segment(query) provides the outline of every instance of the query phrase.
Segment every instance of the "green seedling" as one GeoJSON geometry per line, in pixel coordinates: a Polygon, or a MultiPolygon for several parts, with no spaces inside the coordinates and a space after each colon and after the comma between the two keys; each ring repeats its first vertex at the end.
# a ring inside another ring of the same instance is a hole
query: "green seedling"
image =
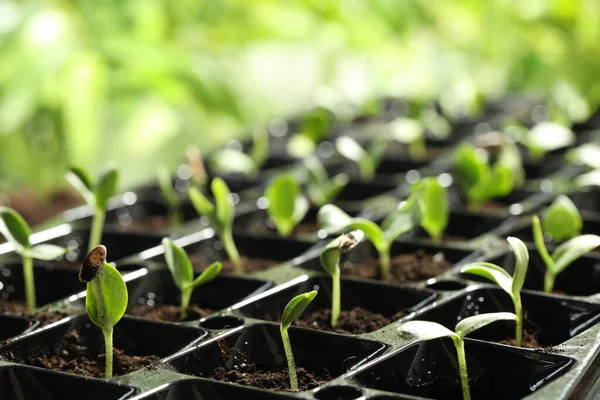
{"type": "Polygon", "coordinates": [[[293,392],[299,390],[295,365],[290,339],[289,338],[288,329],[293,322],[299,317],[306,308],[314,299],[318,293],[318,291],[314,290],[313,291],[301,294],[293,298],[286,306],[283,312],[282,319],[280,327],[280,331],[288,365],[288,370],[290,382],[290,388],[293,392]]]}
{"type": "Polygon", "coordinates": [[[317,158],[312,157],[304,160],[304,166],[306,167],[307,175],[306,191],[308,196],[312,203],[318,206],[321,206],[333,201],[342,191],[348,183],[349,179],[348,175],[344,173],[340,173],[329,179],[327,172],[317,158]]]}
{"type": "Polygon", "coordinates": [[[388,146],[388,139],[382,135],[378,135],[373,138],[366,149],[353,139],[347,136],[343,136],[338,138],[335,143],[336,150],[344,157],[351,161],[355,162],[358,166],[360,177],[365,180],[369,181],[373,179],[374,175],[382,160],[384,154],[388,146]]]}
{"type": "Polygon", "coordinates": [[[520,187],[524,181],[524,172],[521,159],[518,150],[514,144],[506,142],[497,145],[497,148],[487,151],[466,143],[459,146],[455,153],[454,159],[456,176],[460,187],[472,207],[478,207],[490,200],[510,194],[514,188],[520,187]],[[488,159],[493,156],[492,151],[496,151],[494,163],[490,164],[488,159]]]}
{"type": "Polygon", "coordinates": [[[319,107],[307,112],[304,116],[300,124],[298,131],[292,134],[287,144],[287,151],[290,156],[298,158],[302,158],[306,157],[315,151],[317,145],[329,136],[332,131],[334,120],[332,112],[323,107],[319,107]]]}
{"type": "Polygon", "coordinates": [[[189,188],[189,196],[197,212],[201,215],[207,217],[212,228],[216,230],[223,244],[225,250],[234,267],[235,273],[240,274],[244,273],[240,256],[234,241],[232,231],[234,215],[234,207],[229,200],[231,193],[227,184],[223,179],[217,177],[212,180],[211,185],[212,194],[215,200],[214,206],[197,188],[189,188]]]}
{"type": "Polygon", "coordinates": [[[448,222],[448,208],[446,190],[433,178],[425,178],[413,185],[411,193],[407,201],[396,210],[387,215],[380,226],[374,222],[364,218],[353,218],[336,206],[329,204],[322,207],[319,211],[317,217],[319,226],[330,233],[336,233],[348,228],[362,230],[378,252],[380,265],[380,272],[382,279],[390,279],[390,252],[393,241],[399,236],[418,226],[422,226],[431,236],[435,240],[439,240],[448,222]]]}
{"type": "Polygon", "coordinates": [[[331,319],[331,326],[336,327],[339,317],[341,305],[340,279],[341,275],[339,264],[341,258],[341,254],[348,252],[358,245],[365,235],[361,230],[356,230],[340,236],[329,243],[322,251],[320,255],[320,261],[323,268],[332,278],[332,296],[331,319]]]}
{"type": "Polygon", "coordinates": [[[248,154],[240,150],[232,148],[225,148],[215,153],[211,160],[210,165],[213,170],[220,174],[231,174],[236,173],[250,176],[256,174],[268,159],[269,151],[269,138],[267,130],[263,131],[255,130],[253,133],[253,144],[248,154]]]}
{"type": "Polygon", "coordinates": [[[516,320],[516,315],[505,312],[499,312],[476,315],[466,318],[457,323],[454,332],[437,323],[428,321],[411,321],[400,324],[397,329],[398,334],[403,338],[414,337],[426,341],[447,337],[451,338],[456,350],[459,367],[459,371],[463,396],[464,400],[471,400],[464,344],[464,338],[471,333],[497,321],[507,321],[516,320]]]}
{"type": "Polygon", "coordinates": [[[580,234],[583,227],[583,220],[576,206],[567,196],[559,195],[553,202],[544,212],[542,216],[542,222],[543,232],[549,235],[552,240],[561,241],[572,238],[580,234]]]}
{"type": "Polygon", "coordinates": [[[86,309],[90,320],[102,330],[105,344],[105,378],[111,378],[113,374],[113,333],[114,327],[124,315],[128,302],[128,294],[126,285],[121,275],[117,269],[106,261],[107,252],[106,247],[99,245],[90,252],[82,263],[79,274],[79,281],[87,283],[86,294],[86,309]]]}
{"type": "Polygon", "coordinates": [[[307,199],[302,194],[301,188],[293,174],[286,173],[278,176],[270,183],[265,192],[265,196],[269,202],[267,212],[271,220],[275,223],[278,233],[282,236],[286,237],[290,235],[295,227],[305,216],[309,208],[309,204],[307,199]]]}
{"type": "Polygon", "coordinates": [[[523,327],[523,323],[522,306],[520,293],[523,286],[526,275],[529,262],[529,255],[526,245],[520,240],[513,237],[508,237],[507,239],[515,257],[515,268],[514,275],[511,277],[507,271],[500,267],[494,264],[485,262],[477,262],[466,265],[461,268],[461,273],[468,273],[477,275],[488,279],[494,282],[504,290],[511,298],[513,302],[516,319],[516,329],[515,338],[517,347],[521,347],[523,327]]]}
{"type": "Polygon", "coordinates": [[[539,254],[546,267],[544,283],[544,291],[547,293],[552,293],[556,276],[566,269],[570,265],[579,258],[600,245],[600,236],[591,234],[586,234],[574,237],[556,247],[550,256],[544,241],[544,237],[540,221],[538,215],[532,216],[532,225],[534,241],[539,254]]]}
{"type": "Polygon", "coordinates": [[[447,121],[432,109],[426,108],[421,111],[419,119],[403,117],[399,117],[390,122],[388,126],[388,134],[390,138],[396,141],[407,145],[409,156],[413,159],[423,159],[427,157],[426,140],[426,132],[427,130],[434,136],[439,139],[443,139],[448,137],[451,131],[450,126],[447,121]]]}
{"type": "Polygon", "coordinates": [[[524,145],[527,149],[528,153],[532,160],[539,162],[545,157],[546,153],[570,146],[574,144],[576,140],[575,135],[571,129],[558,123],[546,121],[537,124],[530,130],[515,121],[510,121],[504,129],[505,132],[524,145]]]}
{"type": "Polygon", "coordinates": [[[212,264],[201,273],[198,277],[194,279],[194,273],[192,264],[185,250],[178,246],[170,238],[163,238],[162,243],[165,253],[165,260],[174,282],[179,289],[181,297],[180,320],[185,320],[187,317],[187,312],[192,294],[195,289],[200,286],[211,281],[220,273],[222,266],[220,262],[216,262],[212,264]]]}
{"type": "Polygon", "coordinates": [[[70,250],[69,248],[64,248],[50,244],[43,244],[32,246],[30,243],[31,230],[28,224],[18,212],[10,208],[4,207],[0,207],[0,233],[6,240],[14,245],[15,252],[21,256],[22,260],[26,303],[29,313],[33,312],[36,307],[36,299],[33,263],[33,259],[44,260],[54,260],[59,258],[70,250]]]}
{"type": "Polygon", "coordinates": [[[169,209],[169,221],[171,226],[177,226],[182,223],[181,204],[180,197],[174,188],[172,182],[172,177],[167,168],[163,166],[157,170],[157,176],[160,190],[165,201],[169,209]]]}
{"type": "Polygon", "coordinates": [[[565,158],[569,161],[582,164],[593,169],[591,171],[581,174],[575,178],[575,186],[578,188],[582,188],[596,186],[600,186],[600,145],[593,143],[587,143],[567,152],[565,158]]]}
{"type": "Polygon", "coordinates": [[[87,203],[94,211],[88,247],[88,253],[100,243],[102,239],[102,234],[105,218],[108,200],[116,194],[118,185],[119,173],[116,169],[111,169],[101,175],[94,184],[90,176],[84,169],[77,167],[71,167],[65,176],[68,182],[77,190],[87,203]]]}

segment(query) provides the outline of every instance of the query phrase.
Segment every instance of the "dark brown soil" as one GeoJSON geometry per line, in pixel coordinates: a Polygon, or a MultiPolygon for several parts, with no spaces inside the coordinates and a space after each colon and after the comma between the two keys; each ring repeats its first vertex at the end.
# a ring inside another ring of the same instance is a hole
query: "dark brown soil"
{"type": "MultiPolygon", "coordinates": [[[[433,277],[441,274],[452,268],[452,265],[445,260],[441,254],[429,254],[421,250],[414,253],[399,255],[391,258],[390,272],[391,274],[390,281],[397,283],[416,283],[433,277]]],[[[342,274],[370,278],[380,279],[380,273],[379,260],[374,258],[369,258],[361,263],[353,264],[349,266],[341,265],[342,274]]]]}
{"type": "Polygon", "coordinates": [[[39,320],[42,326],[48,325],[64,318],[70,314],[63,312],[49,312],[29,313],[27,309],[26,303],[21,301],[11,301],[3,299],[0,299],[0,313],[6,313],[20,315],[26,317],[30,317],[39,320]]]}
{"type": "Polygon", "coordinates": [[[12,208],[19,212],[28,223],[33,226],[49,219],[68,209],[75,207],[83,203],[82,199],[71,190],[61,190],[57,191],[46,198],[42,198],[32,191],[26,190],[19,190],[7,196],[0,195],[0,206],[7,206],[12,208]]]}
{"type": "MultiPolygon", "coordinates": [[[[224,362],[233,359],[239,360],[239,363],[232,368],[221,366],[214,369],[211,374],[210,378],[221,381],[240,384],[273,391],[284,392],[291,392],[289,384],[289,376],[287,368],[276,371],[272,371],[258,370],[256,364],[250,361],[244,353],[235,348],[231,349],[227,347],[223,341],[219,341],[219,346],[221,350],[221,357],[224,362]]],[[[304,391],[313,389],[326,383],[332,379],[328,372],[324,370],[319,373],[312,373],[301,367],[297,367],[297,374],[299,391],[304,391]]]]}
{"type": "Polygon", "coordinates": [[[332,328],[330,324],[331,320],[331,308],[318,310],[294,322],[295,325],[308,328],[345,334],[360,334],[372,332],[382,328],[401,318],[410,312],[409,308],[400,311],[388,318],[381,314],[369,311],[360,307],[356,307],[349,311],[341,310],[337,326],[332,328]]]}
{"type": "MultiPolygon", "coordinates": [[[[241,257],[242,265],[245,273],[250,273],[263,271],[281,263],[280,261],[268,259],[241,257]]],[[[227,260],[222,261],[222,273],[234,274],[235,272],[234,267],[232,261],[227,260]]],[[[200,271],[205,269],[208,265],[198,265],[197,258],[192,255],[190,258],[194,267],[194,269],[200,271]]]]}
{"type": "MultiPolygon", "coordinates": [[[[55,351],[35,351],[27,354],[24,359],[17,356],[10,352],[3,353],[2,356],[7,358],[11,361],[49,369],[81,375],[100,378],[104,378],[104,353],[100,354],[89,354],[89,350],[80,336],[78,330],[73,330],[64,337],[61,346],[57,346],[55,351]]],[[[115,376],[127,374],[142,368],[150,366],[158,361],[159,357],[154,355],[146,356],[133,356],[124,354],[123,350],[115,348],[113,354],[113,375],[115,376]]]]}
{"type": "MultiPolygon", "coordinates": [[[[529,320],[525,317],[524,323],[524,327],[521,344],[521,347],[527,348],[538,349],[543,347],[538,341],[538,336],[540,332],[538,325],[533,322],[529,320]]],[[[498,343],[515,346],[516,344],[516,340],[514,336],[513,336],[500,341],[498,343]]]]}
{"type": "Polygon", "coordinates": [[[170,226],[168,217],[164,216],[150,216],[152,217],[139,218],[135,218],[128,224],[113,224],[118,227],[119,231],[130,232],[147,232],[158,233],[166,231],[170,226]]]}
{"type": "Polygon", "coordinates": [[[140,305],[132,309],[128,310],[128,314],[155,321],[178,322],[197,320],[211,315],[216,311],[211,309],[204,309],[194,305],[188,306],[187,311],[188,315],[186,319],[180,321],[180,307],[172,305],[156,305],[152,306],[146,305],[140,305]]]}

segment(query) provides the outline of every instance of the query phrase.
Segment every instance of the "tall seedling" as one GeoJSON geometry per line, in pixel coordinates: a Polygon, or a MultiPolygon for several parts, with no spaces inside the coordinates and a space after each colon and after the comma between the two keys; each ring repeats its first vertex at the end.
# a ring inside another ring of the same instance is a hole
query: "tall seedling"
{"type": "Polygon", "coordinates": [[[26,303],[29,312],[33,312],[36,307],[36,301],[34,275],[33,264],[33,259],[44,260],[55,260],[70,250],[50,244],[43,244],[32,246],[30,243],[31,230],[29,226],[19,213],[10,208],[4,207],[0,207],[0,233],[10,242],[14,245],[15,252],[21,256],[22,260],[26,303]]]}
{"type": "Polygon", "coordinates": [[[115,169],[110,169],[99,177],[97,182],[93,182],[90,176],[84,169],[77,167],[71,167],[66,175],[67,181],[77,190],[94,212],[93,219],[88,246],[88,252],[100,244],[102,237],[102,232],[105,219],[107,203],[110,198],[116,195],[118,186],[119,172],[115,169]]]}

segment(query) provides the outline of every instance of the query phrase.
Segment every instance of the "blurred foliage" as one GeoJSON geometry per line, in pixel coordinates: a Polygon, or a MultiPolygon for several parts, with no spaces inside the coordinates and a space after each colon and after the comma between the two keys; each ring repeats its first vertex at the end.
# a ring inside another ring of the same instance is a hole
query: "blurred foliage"
{"type": "Polygon", "coordinates": [[[243,128],[319,104],[334,108],[347,101],[359,103],[376,93],[424,98],[435,96],[452,107],[458,99],[479,96],[492,97],[515,91],[550,97],[550,101],[569,109],[574,118],[582,118],[600,103],[600,23],[600,2],[596,0],[447,0],[429,1],[407,0],[127,0],[0,0],[0,192],[27,182],[44,191],[62,182],[66,165],[75,164],[98,170],[110,162],[120,164],[127,184],[152,177],[159,162],[173,165],[182,159],[184,147],[192,142],[207,150],[240,133],[243,128]]]}

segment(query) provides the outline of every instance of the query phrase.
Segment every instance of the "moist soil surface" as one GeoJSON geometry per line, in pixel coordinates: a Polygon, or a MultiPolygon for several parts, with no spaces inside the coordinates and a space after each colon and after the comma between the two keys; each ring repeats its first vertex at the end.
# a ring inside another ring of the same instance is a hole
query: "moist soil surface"
{"type": "Polygon", "coordinates": [[[356,307],[349,311],[344,310],[340,311],[340,315],[336,327],[331,328],[331,309],[324,309],[318,310],[294,322],[294,325],[317,330],[333,332],[344,334],[360,334],[372,332],[382,328],[401,318],[410,312],[409,308],[400,311],[388,318],[379,313],[372,312],[360,307],[356,307]]]}
{"type": "MultiPolygon", "coordinates": [[[[399,255],[391,258],[390,269],[390,282],[399,283],[413,283],[420,282],[441,274],[452,268],[452,265],[446,261],[441,253],[435,254],[430,254],[420,250],[415,253],[399,255]]],[[[340,266],[342,274],[368,278],[381,279],[380,273],[379,260],[375,258],[370,258],[362,262],[354,264],[344,263],[340,266]]]]}
{"type": "Polygon", "coordinates": [[[168,217],[162,216],[153,216],[149,217],[139,218],[134,218],[131,223],[125,224],[118,223],[110,224],[117,227],[119,231],[126,232],[149,232],[156,233],[165,232],[170,226],[168,217]]]}
{"type": "Polygon", "coordinates": [[[180,320],[180,307],[172,305],[155,305],[151,306],[147,305],[139,305],[127,311],[128,315],[132,315],[146,319],[157,321],[174,322],[181,322],[197,320],[212,315],[216,310],[201,308],[195,305],[192,305],[187,308],[187,318],[180,320]]]}
{"type": "MultiPolygon", "coordinates": [[[[211,373],[210,378],[220,381],[240,384],[273,391],[282,392],[292,392],[289,385],[289,376],[287,368],[275,371],[261,370],[241,351],[235,348],[229,349],[222,340],[219,345],[223,362],[230,360],[238,360],[238,363],[231,368],[224,366],[217,367],[211,373]]],[[[296,366],[299,391],[311,390],[328,382],[332,379],[328,372],[324,370],[320,373],[311,373],[304,368],[296,366]]]]}
{"type": "MultiPolygon", "coordinates": [[[[529,320],[525,316],[524,323],[524,327],[522,336],[521,347],[535,349],[539,349],[544,347],[538,341],[538,336],[540,332],[540,329],[537,324],[529,320]]],[[[509,345],[516,346],[516,339],[514,335],[503,340],[499,341],[499,343],[509,345]]]]}
{"type": "Polygon", "coordinates": [[[0,313],[6,313],[19,315],[21,316],[34,318],[41,322],[41,326],[44,326],[60,320],[68,316],[70,314],[63,312],[49,312],[29,313],[25,302],[13,300],[0,299],[0,313]]]}
{"type": "MultiPolygon", "coordinates": [[[[14,362],[27,364],[33,366],[91,377],[104,378],[104,373],[105,357],[104,353],[100,354],[90,354],[89,350],[82,339],[78,330],[73,330],[64,337],[60,347],[55,350],[47,349],[43,349],[26,354],[24,358],[19,357],[8,351],[2,353],[2,357],[6,358],[14,362]]],[[[158,361],[160,358],[154,355],[144,356],[134,356],[125,354],[123,350],[115,348],[113,354],[113,375],[115,376],[127,374],[142,368],[150,366],[158,361]]]]}
{"type": "MultiPolygon", "coordinates": [[[[281,264],[281,262],[276,260],[257,258],[241,257],[241,260],[244,271],[246,274],[250,273],[263,271],[268,269],[274,266],[281,264]]],[[[229,274],[235,274],[234,265],[229,259],[222,261],[222,268],[221,272],[229,274]]],[[[203,265],[196,261],[197,257],[191,256],[190,258],[195,270],[201,271],[208,267],[208,265],[203,265]]]]}

